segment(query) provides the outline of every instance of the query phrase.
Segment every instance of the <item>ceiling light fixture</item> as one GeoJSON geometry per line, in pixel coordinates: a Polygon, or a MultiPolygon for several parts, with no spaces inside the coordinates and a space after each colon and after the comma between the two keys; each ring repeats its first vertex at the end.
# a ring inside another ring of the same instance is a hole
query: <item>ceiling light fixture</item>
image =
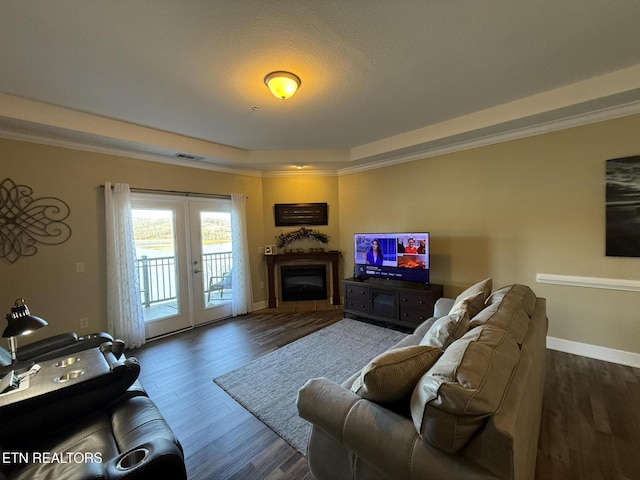
{"type": "Polygon", "coordinates": [[[301,79],[296,75],[292,73],[284,71],[274,71],[265,76],[264,81],[267,86],[274,96],[283,100],[293,96],[301,84],[301,79]]]}

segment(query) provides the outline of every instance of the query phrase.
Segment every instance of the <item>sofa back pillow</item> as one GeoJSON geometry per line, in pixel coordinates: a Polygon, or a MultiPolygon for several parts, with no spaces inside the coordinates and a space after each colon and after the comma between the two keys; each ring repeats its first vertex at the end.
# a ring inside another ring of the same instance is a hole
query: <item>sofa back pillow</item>
{"type": "Polygon", "coordinates": [[[466,445],[478,429],[482,428],[487,418],[497,410],[519,358],[519,346],[508,332],[491,326],[481,326],[471,330],[461,338],[449,346],[438,360],[419,380],[412,394],[410,408],[415,428],[425,442],[446,452],[455,453],[466,445]]]}
{"type": "Polygon", "coordinates": [[[488,278],[468,288],[456,297],[452,308],[452,312],[456,310],[457,306],[461,303],[466,301],[470,317],[472,318],[484,308],[486,299],[488,298],[491,293],[492,287],[492,278],[488,278]]]}
{"type": "Polygon", "coordinates": [[[535,308],[536,300],[536,295],[528,286],[516,284],[510,286],[504,287],[496,291],[487,298],[486,303],[487,307],[470,320],[470,329],[482,325],[489,325],[509,331],[513,336],[519,345],[521,345],[527,332],[531,315],[532,315],[535,308]]]}
{"type": "Polygon", "coordinates": [[[419,343],[419,345],[425,345],[439,348],[444,350],[452,343],[466,334],[469,328],[470,317],[468,311],[463,310],[447,315],[436,320],[435,321],[419,343]]]}
{"type": "Polygon", "coordinates": [[[393,403],[408,399],[418,380],[436,361],[443,352],[439,347],[413,345],[404,347],[390,349],[374,358],[361,372],[351,386],[351,391],[370,401],[382,403],[393,403]]]}

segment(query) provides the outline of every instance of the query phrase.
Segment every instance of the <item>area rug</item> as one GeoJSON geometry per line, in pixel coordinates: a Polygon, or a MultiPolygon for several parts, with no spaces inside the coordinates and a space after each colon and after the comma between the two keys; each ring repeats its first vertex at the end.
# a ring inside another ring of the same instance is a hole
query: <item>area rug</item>
{"type": "Polygon", "coordinates": [[[322,377],[341,383],[363,367],[373,358],[394,345],[407,335],[400,332],[350,319],[343,319],[335,324],[308,335],[259,358],[242,367],[214,379],[221,388],[305,456],[311,425],[306,421],[297,416],[296,396],[299,389],[311,378],[322,377]]]}

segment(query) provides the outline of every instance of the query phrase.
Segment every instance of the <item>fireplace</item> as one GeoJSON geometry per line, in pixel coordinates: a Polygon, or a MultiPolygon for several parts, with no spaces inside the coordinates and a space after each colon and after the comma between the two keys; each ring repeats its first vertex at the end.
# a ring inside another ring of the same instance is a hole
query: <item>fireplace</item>
{"type": "Polygon", "coordinates": [[[326,269],[326,265],[297,265],[293,266],[280,266],[281,288],[282,301],[322,300],[327,298],[326,269]]]}
{"type": "Polygon", "coordinates": [[[268,294],[268,308],[277,308],[276,289],[276,266],[282,266],[283,263],[288,263],[297,262],[298,265],[304,265],[304,260],[311,261],[305,265],[316,266],[322,262],[326,265],[331,265],[330,286],[329,284],[327,293],[331,295],[331,303],[334,305],[340,305],[341,301],[339,285],[340,285],[339,267],[340,252],[334,250],[327,252],[299,252],[293,253],[264,255],[267,266],[268,294]]]}

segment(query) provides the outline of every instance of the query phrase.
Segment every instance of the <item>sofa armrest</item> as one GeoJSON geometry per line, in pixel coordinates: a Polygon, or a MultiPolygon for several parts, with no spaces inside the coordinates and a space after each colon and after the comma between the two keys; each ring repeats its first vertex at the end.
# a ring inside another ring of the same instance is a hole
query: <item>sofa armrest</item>
{"type": "Polygon", "coordinates": [[[429,446],[421,440],[414,427],[412,420],[365,399],[326,378],[310,379],[299,391],[297,402],[299,415],[327,434],[354,454],[378,470],[391,478],[423,478],[427,471],[430,479],[438,480],[467,479],[496,479],[488,471],[459,455],[452,455],[429,446]]]}
{"type": "Polygon", "coordinates": [[[298,392],[297,405],[299,416],[320,427],[341,443],[343,442],[343,431],[344,421],[352,407],[363,398],[326,378],[310,379],[298,392]]]}
{"type": "Polygon", "coordinates": [[[455,302],[455,299],[448,298],[442,297],[435,302],[434,309],[434,317],[439,318],[448,315],[455,302]]]}

